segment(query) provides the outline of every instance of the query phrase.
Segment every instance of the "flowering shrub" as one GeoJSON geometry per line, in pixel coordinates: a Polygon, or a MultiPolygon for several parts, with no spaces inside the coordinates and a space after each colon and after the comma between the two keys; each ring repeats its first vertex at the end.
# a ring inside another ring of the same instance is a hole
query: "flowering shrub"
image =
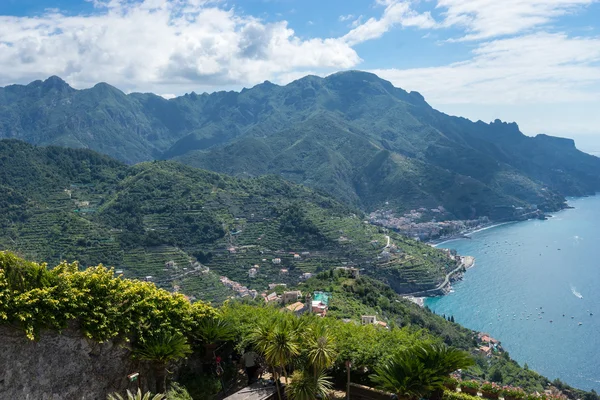
{"type": "Polygon", "coordinates": [[[484,382],[481,386],[481,390],[486,392],[489,393],[498,394],[502,391],[502,387],[495,383],[488,382],[484,382]]]}
{"type": "Polygon", "coordinates": [[[547,394],[531,393],[533,394],[528,394],[525,396],[525,400],[548,400],[548,397],[545,395],[547,394]]]}
{"type": "Polygon", "coordinates": [[[481,386],[480,382],[479,382],[475,380],[466,380],[468,381],[463,381],[460,383],[460,387],[463,388],[475,389],[479,389],[481,386]]]}
{"type": "Polygon", "coordinates": [[[516,399],[523,399],[527,396],[524,390],[520,388],[511,386],[504,386],[502,389],[502,393],[505,397],[509,396],[508,397],[516,399]]]}

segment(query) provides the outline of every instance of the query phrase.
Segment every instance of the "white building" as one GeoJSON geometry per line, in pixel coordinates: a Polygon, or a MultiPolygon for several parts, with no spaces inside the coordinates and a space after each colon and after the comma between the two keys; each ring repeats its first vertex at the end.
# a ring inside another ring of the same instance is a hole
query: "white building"
{"type": "Polygon", "coordinates": [[[370,316],[365,315],[361,316],[361,321],[362,325],[377,324],[377,321],[376,316],[370,316]]]}

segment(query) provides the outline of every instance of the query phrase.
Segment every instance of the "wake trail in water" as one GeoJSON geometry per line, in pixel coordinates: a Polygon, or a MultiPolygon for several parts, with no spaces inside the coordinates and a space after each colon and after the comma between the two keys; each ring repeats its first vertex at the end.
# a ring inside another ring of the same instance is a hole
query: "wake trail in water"
{"type": "Polygon", "coordinates": [[[576,289],[572,284],[571,286],[571,290],[573,294],[574,295],[579,298],[582,299],[583,299],[583,297],[576,289]]]}

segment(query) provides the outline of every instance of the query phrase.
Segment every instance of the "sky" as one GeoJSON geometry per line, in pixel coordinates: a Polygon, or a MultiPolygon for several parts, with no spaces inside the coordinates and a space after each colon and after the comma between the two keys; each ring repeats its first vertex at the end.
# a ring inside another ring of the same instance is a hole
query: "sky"
{"type": "Polygon", "coordinates": [[[31,81],[57,75],[76,88],[90,87],[99,82],[107,82],[126,92],[152,92],[168,97],[195,91],[239,90],[268,80],[278,84],[285,84],[308,74],[323,76],[342,70],[363,70],[372,72],[406,90],[420,92],[432,106],[446,113],[488,122],[497,118],[517,122],[524,133],[530,135],[542,133],[575,138],[580,148],[600,154],[600,0],[137,0],[0,0],[0,86],[31,81]]]}

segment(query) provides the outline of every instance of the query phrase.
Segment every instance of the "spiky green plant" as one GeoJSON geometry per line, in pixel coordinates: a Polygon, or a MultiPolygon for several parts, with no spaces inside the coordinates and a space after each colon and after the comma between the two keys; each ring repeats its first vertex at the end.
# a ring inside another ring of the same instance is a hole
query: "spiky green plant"
{"type": "Polygon", "coordinates": [[[187,343],[187,339],[180,333],[171,334],[167,333],[162,333],[145,341],[138,346],[133,354],[139,359],[152,362],[154,367],[157,383],[157,392],[163,393],[166,387],[167,369],[169,364],[185,357],[192,352],[190,345],[187,343]]]}
{"type": "Polygon", "coordinates": [[[332,387],[332,383],[328,379],[322,372],[315,377],[305,371],[297,370],[292,374],[290,382],[286,386],[285,392],[288,399],[293,400],[314,400],[318,398],[326,398],[332,387]]]}
{"type": "MultiPolygon", "coordinates": [[[[273,324],[266,322],[256,327],[251,334],[251,342],[257,351],[263,355],[266,361],[272,369],[277,383],[279,380],[277,370],[279,368],[283,371],[287,383],[288,379],[286,368],[294,358],[300,355],[300,349],[299,336],[290,322],[286,319],[279,319],[273,324]]],[[[281,399],[281,394],[279,389],[279,385],[277,385],[279,399],[281,399]]]]}
{"type": "Polygon", "coordinates": [[[300,356],[300,347],[298,334],[286,320],[281,320],[276,325],[271,334],[269,345],[266,347],[264,355],[268,362],[278,367],[282,368],[286,381],[288,380],[286,368],[290,363],[294,357],[300,356]]]}
{"type": "Polygon", "coordinates": [[[199,339],[205,344],[211,344],[228,341],[233,339],[235,335],[235,332],[232,326],[226,321],[221,318],[215,317],[213,318],[206,318],[200,322],[196,330],[195,335],[199,339]]]}
{"type": "Polygon", "coordinates": [[[333,336],[326,326],[322,324],[319,324],[310,328],[305,336],[305,347],[307,351],[308,362],[313,370],[314,377],[316,378],[319,373],[332,366],[337,356],[335,345],[335,341],[333,336]]]}
{"type": "Polygon", "coordinates": [[[395,393],[399,397],[403,397],[411,400],[415,400],[437,391],[443,390],[445,380],[450,373],[458,369],[467,368],[473,364],[473,360],[466,352],[438,344],[425,343],[410,347],[400,351],[392,358],[375,369],[375,373],[369,377],[381,388],[395,393]]]}
{"type": "Polygon", "coordinates": [[[170,386],[166,396],[165,400],[193,400],[193,399],[185,387],[175,382],[173,382],[170,386]]]}
{"type": "Polygon", "coordinates": [[[127,398],[123,397],[120,393],[113,393],[108,395],[107,400],[164,400],[166,395],[161,394],[157,394],[153,396],[151,392],[147,392],[142,395],[141,389],[138,388],[137,393],[133,393],[127,389],[127,398]]]}

